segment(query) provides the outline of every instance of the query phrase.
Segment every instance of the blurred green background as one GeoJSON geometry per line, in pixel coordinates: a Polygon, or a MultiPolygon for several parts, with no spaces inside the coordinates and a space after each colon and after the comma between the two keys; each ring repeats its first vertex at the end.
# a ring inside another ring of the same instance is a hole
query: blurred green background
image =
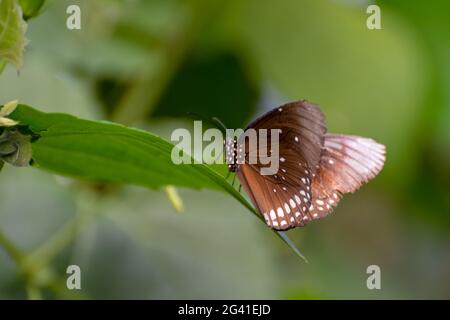
{"type": "Polygon", "coordinates": [[[153,191],[136,187],[99,185],[57,177],[30,167],[23,169],[5,166],[0,176],[0,231],[19,250],[25,254],[40,248],[50,253],[49,262],[35,268],[32,275],[23,272],[0,246],[0,298],[186,298],[313,299],[450,298],[450,2],[444,1],[278,0],[179,1],[171,0],[105,0],[67,1],[47,1],[41,14],[28,21],[28,43],[21,72],[8,65],[0,76],[0,103],[15,99],[45,111],[64,112],[91,119],[106,119],[144,128],[169,139],[172,128],[191,125],[186,112],[218,117],[230,128],[242,127],[257,115],[287,101],[306,99],[319,104],[326,114],[329,131],[372,137],[387,146],[386,167],[377,178],[354,195],[347,195],[332,216],[287,233],[311,261],[307,265],[243,207],[228,195],[210,191],[178,190],[185,206],[184,213],[176,213],[163,190],[153,191]],[[66,266],[78,264],[82,271],[82,291],[72,293],[65,289],[66,266]],[[82,30],[67,30],[66,9],[69,4],[79,4],[82,16],[82,30]],[[366,268],[373,264],[381,266],[382,290],[368,290],[366,286],[366,268]],[[373,2],[381,7],[382,30],[368,30],[366,7],[373,2]]]}

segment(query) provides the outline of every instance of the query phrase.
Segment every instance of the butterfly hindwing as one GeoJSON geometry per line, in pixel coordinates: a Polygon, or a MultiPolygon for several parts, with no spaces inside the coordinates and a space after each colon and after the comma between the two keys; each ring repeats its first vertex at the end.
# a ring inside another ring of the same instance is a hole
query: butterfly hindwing
{"type": "Polygon", "coordinates": [[[371,139],[355,136],[345,135],[325,134],[324,147],[318,169],[313,179],[312,186],[312,203],[309,211],[313,218],[316,219],[324,217],[331,212],[337,205],[344,193],[350,193],[355,191],[378,174],[383,167],[385,159],[385,147],[371,139]]]}

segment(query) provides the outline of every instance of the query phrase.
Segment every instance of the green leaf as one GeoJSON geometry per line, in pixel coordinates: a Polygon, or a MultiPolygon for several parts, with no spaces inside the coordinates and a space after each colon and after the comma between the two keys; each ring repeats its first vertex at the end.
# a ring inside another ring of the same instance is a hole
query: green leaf
{"type": "Polygon", "coordinates": [[[27,41],[25,37],[26,25],[22,17],[22,11],[16,0],[0,0],[0,58],[4,59],[9,62],[15,65],[17,69],[20,69],[23,63],[23,52],[27,41]]]}
{"type": "Polygon", "coordinates": [[[27,20],[38,15],[46,1],[44,0],[19,0],[20,5],[23,11],[23,15],[25,20],[27,20]]]}
{"type": "MultiPolygon", "coordinates": [[[[33,163],[35,167],[62,175],[99,181],[133,184],[155,189],[170,185],[198,189],[204,188],[227,192],[247,208],[259,219],[263,221],[262,217],[245,198],[221,175],[204,164],[195,164],[175,165],[171,159],[173,145],[160,137],[145,131],[126,127],[115,123],[83,120],[66,114],[46,113],[40,112],[28,106],[19,105],[9,117],[28,127],[38,138],[32,143],[33,163]]],[[[284,233],[276,233],[284,241],[298,254],[303,257],[289,240],[284,233]]]]}

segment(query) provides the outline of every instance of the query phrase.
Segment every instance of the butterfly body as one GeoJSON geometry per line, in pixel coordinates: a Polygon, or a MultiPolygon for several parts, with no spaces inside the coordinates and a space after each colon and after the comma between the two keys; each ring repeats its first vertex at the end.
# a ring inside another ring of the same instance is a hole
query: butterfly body
{"type": "Polygon", "coordinates": [[[227,163],[228,168],[230,172],[236,172],[239,166],[238,163],[238,145],[237,138],[235,137],[228,137],[224,140],[225,148],[225,152],[227,163]]]}
{"type": "Polygon", "coordinates": [[[385,148],[371,139],[356,136],[327,134],[323,114],[318,107],[306,101],[298,101],[278,107],[252,122],[246,129],[255,129],[278,130],[279,138],[275,143],[270,139],[258,141],[258,148],[265,147],[271,152],[277,147],[279,155],[278,171],[274,174],[268,175],[261,174],[262,162],[251,160],[249,148],[243,139],[227,139],[225,143],[229,170],[236,173],[245,191],[264,218],[268,226],[277,230],[285,230],[306,225],[313,220],[323,218],[333,211],[344,193],[353,192],[380,172],[385,160],[385,148]]]}

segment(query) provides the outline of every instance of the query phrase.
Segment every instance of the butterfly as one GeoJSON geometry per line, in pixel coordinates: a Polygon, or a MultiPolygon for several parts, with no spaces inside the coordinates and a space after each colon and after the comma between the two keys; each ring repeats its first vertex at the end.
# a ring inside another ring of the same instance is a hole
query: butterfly
{"type": "MultiPolygon", "coordinates": [[[[279,130],[279,141],[273,144],[269,138],[265,143],[268,149],[279,148],[279,170],[273,175],[262,175],[260,170],[263,164],[249,160],[249,151],[242,138],[234,138],[231,142],[227,140],[226,157],[233,160],[228,166],[230,172],[235,172],[249,198],[264,218],[269,227],[278,230],[285,230],[304,226],[311,221],[325,217],[333,211],[345,193],[352,193],[373,178],[382,170],[385,160],[385,147],[371,139],[357,136],[326,133],[325,118],[319,107],[305,100],[285,104],[268,112],[251,123],[245,130],[256,129],[279,130]],[[237,163],[237,150],[245,149],[244,161],[237,163]]],[[[262,145],[260,140],[258,146],[262,145]]]]}

